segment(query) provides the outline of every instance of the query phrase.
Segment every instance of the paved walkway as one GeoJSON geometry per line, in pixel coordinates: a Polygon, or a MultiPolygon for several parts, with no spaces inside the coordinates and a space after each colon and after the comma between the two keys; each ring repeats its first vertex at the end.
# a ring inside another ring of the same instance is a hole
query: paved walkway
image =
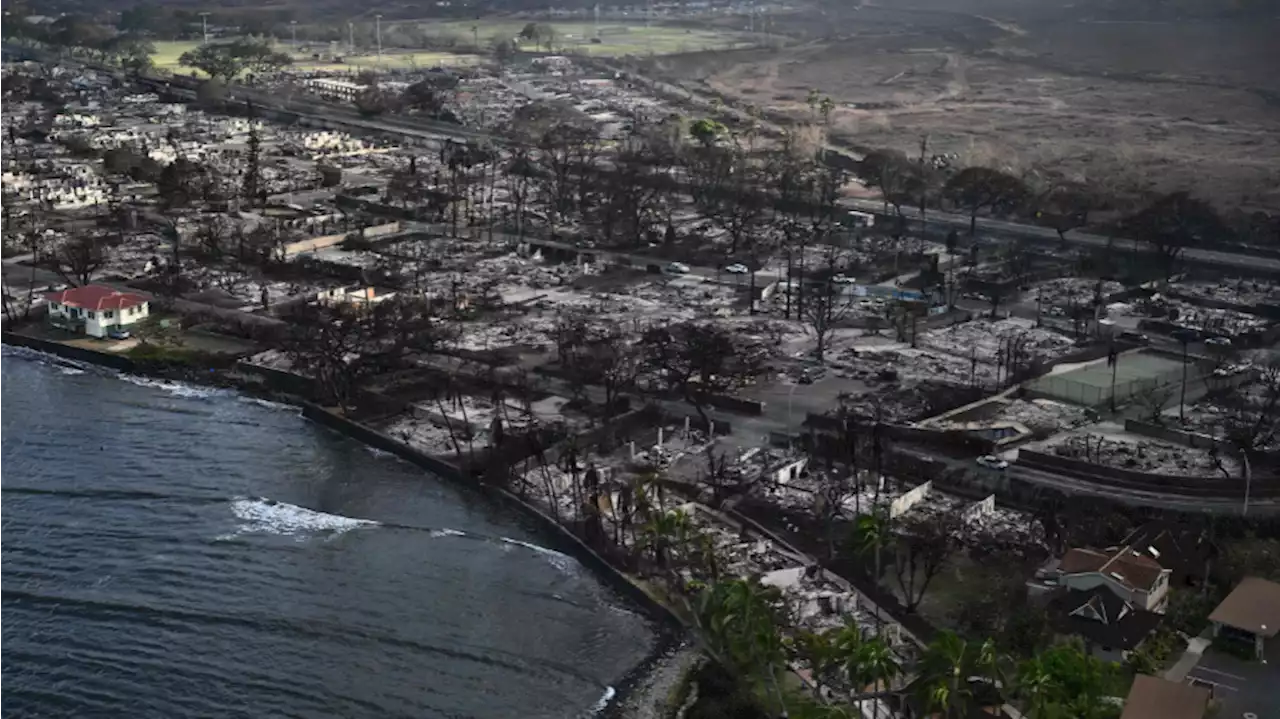
{"type": "Polygon", "coordinates": [[[1165,679],[1175,682],[1183,682],[1191,670],[1195,668],[1203,656],[1204,651],[1212,644],[1211,628],[1206,628],[1200,635],[1190,640],[1187,648],[1181,658],[1168,670],[1164,674],[1165,679]]]}

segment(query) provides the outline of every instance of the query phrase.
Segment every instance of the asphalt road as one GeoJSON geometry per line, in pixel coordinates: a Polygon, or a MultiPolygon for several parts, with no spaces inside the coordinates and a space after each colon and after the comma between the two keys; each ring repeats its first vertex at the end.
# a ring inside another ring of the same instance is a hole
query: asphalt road
{"type": "MultiPolygon", "coordinates": [[[[1262,270],[1280,273],[1280,259],[1215,250],[1188,248],[1183,253],[1184,260],[1230,269],[1262,270]]],[[[1057,232],[1049,228],[989,218],[978,218],[976,225],[978,231],[986,235],[994,234],[1050,242],[1059,241],[1057,232]]],[[[1094,247],[1106,247],[1110,241],[1114,250],[1127,252],[1150,252],[1144,245],[1128,239],[1108,237],[1072,231],[1066,234],[1066,241],[1071,244],[1094,247]]],[[[968,216],[931,210],[927,214],[927,223],[957,228],[967,234],[970,221],[968,216]]],[[[848,198],[841,203],[847,207],[861,211],[879,214],[883,212],[883,202],[878,200],[848,198]]],[[[917,209],[904,207],[902,212],[908,219],[919,220],[921,215],[917,209]]]]}
{"type": "MultiPolygon", "coordinates": [[[[1079,494],[1101,497],[1129,505],[1153,507],[1191,513],[1236,514],[1244,511],[1243,498],[1220,498],[1196,497],[1167,492],[1153,491],[1093,482],[1082,479],[1026,467],[1014,463],[1006,471],[1009,479],[1063,491],[1070,494],[1079,494]]],[[[1272,499],[1249,501],[1249,514],[1263,514],[1268,515],[1280,513],[1280,501],[1272,499]]]]}

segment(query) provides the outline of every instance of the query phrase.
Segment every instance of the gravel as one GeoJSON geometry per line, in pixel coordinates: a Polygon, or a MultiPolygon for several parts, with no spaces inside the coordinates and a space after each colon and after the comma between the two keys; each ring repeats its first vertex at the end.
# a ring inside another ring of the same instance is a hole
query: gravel
{"type": "Polygon", "coordinates": [[[677,688],[699,660],[701,652],[692,644],[682,644],[660,657],[636,680],[636,684],[611,708],[607,715],[621,719],[665,719],[674,716],[679,707],[667,705],[671,700],[677,697],[677,688]]]}

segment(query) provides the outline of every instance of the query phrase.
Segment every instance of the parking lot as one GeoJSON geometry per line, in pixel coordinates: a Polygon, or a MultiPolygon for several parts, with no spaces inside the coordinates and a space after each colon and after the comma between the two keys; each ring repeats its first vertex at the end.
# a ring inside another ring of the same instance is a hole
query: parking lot
{"type": "Polygon", "coordinates": [[[1217,714],[1218,719],[1263,719],[1280,716],[1280,643],[1273,641],[1268,649],[1266,663],[1244,661],[1211,648],[1207,650],[1198,664],[1188,673],[1187,678],[1190,682],[1211,688],[1214,699],[1221,703],[1221,709],[1217,714]]]}

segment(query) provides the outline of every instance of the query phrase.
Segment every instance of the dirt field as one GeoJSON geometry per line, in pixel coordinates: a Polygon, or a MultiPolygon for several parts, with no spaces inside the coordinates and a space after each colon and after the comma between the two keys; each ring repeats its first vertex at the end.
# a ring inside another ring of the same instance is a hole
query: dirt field
{"type": "MultiPolygon", "coordinates": [[[[1004,165],[1017,170],[1053,165],[1093,181],[1129,186],[1151,184],[1158,190],[1187,189],[1227,206],[1280,210],[1280,52],[1280,18],[1240,22],[1119,22],[996,0],[965,0],[945,3],[951,10],[865,7],[819,18],[790,18],[786,31],[815,39],[783,50],[762,50],[687,57],[664,62],[667,73],[746,102],[804,118],[812,114],[804,99],[813,87],[839,103],[831,118],[833,138],[856,147],[896,147],[914,153],[927,133],[932,153],[960,153],[961,162],[1004,165]]],[[[921,6],[939,0],[908,0],[921,6]]]]}

